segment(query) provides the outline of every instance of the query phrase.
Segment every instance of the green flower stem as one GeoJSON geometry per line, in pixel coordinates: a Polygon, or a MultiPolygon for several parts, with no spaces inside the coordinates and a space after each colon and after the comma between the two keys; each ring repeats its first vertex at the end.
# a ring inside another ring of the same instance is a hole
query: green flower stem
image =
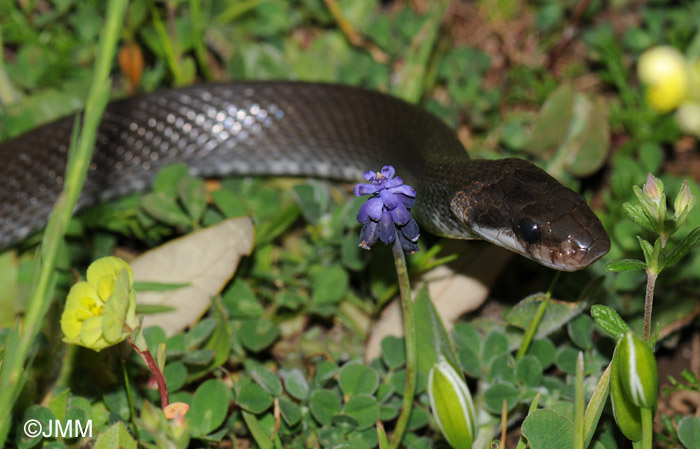
{"type": "Polygon", "coordinates": [[[25,367],[25,361],[52,300],[56,280],[55,266],[59,248],[81,191],[92,157],[97,128],[109,97],[110,86],[109,75],[128,0],[110,0],[107,7],[107,14],[96,57],[93,79],[86,104],[83,125],[78,140],[76,132],[70,149],[63,190],[59,197],[47,224],[40,250],[41,265],[39,273],[35,279],[28,307],[24,319],[15,357],[3,364],[0,376],[0,447],[4,446],[5,439],[11,418],[12,407],[21,390],[18,386],[24,369],[29,369],[30,361],[25,367]]]}
{"type": "Polygon", "coordinates": [[[645,301],[644,316],[643,338],[646,343],[650,343],[651,335],[651,322],[653,301],[653,297],[655,285],[656,280],[658,276],[658,273],[654,274],[647,270],[647,281],[645,301]]]}
{"type": "Polygon", "coordinates": [[[552,295],[553,289],[557,282],[561,273],[560,271],[557,271],[553,280],[548,290],[544,301],[539,306],[535,316],[523,336],[520,346],[516,355],[515,360],[518,361],[525,355],[533,338],[552,295]]]}
{"type": "Polygon", "coordinates": [[[415,393],[417,361],[415,327],[413,305],[407,268],[404,253],[397,236],[392,247],[392,251],[394,256],[399,287],[400,291],[405,339],[406,355],[406,383],[403,398],[402,409],[390,442],[390,449],[397,449],[400,445],[408,423],[413,407],[413,402],[415,393]]]}
{"type": "Polygon", "coordinates": [[[651,408],[641,407],[642,436],[641,445],[641,449],[652,449],[653,437],[653,419],[652,414],[653,412],[651,408]]]}
{"type": "MultiPolygon", "coordinates": [[[[136,416],[133,398],[130,386],[125,360],[122,358],[122,372],[125,384],[125,388],[127,395],[128,402],[131,416],[131,429],[133,433],[137,440],[137,442],[140,438],[139,432],[135,420],[136,416]]],[[[76,348],[76,345],[70,345],[71,347],[76,348]]]]}
{"type": "Polygon", "coordinates": [[[574,405],[575,409],[574,428],[574,449],[584,449],[585,432],[584,431],[584,405],[585,401],[584,386],[584,359],[583,352],[579,352],[577,357],[576,368],[575,393],[575,401],[574,405]]]}
{"type": "Polygon", "coordinates": [[[158,386],[161,402],[162,409],[165,409],[169,404],[169,397],[165,378],[149,350],[142,351],[133,343],[131,338],[129,338],[129,342],[134,350],[139,354],[153,375],[158,386]]]}

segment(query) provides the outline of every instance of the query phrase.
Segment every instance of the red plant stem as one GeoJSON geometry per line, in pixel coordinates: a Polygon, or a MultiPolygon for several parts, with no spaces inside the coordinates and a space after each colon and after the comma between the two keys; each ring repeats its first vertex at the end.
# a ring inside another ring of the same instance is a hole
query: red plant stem
{"type": "Polygon", "coordinates": [[[142,352],[136,347],[129,338],[129,342],[134,350],[140,355],[152,373],[157,383],[161,399],[161,403],[163,411],[169,404],[169,398],[165,379],[163,374],[148,349],[142,352]]]}

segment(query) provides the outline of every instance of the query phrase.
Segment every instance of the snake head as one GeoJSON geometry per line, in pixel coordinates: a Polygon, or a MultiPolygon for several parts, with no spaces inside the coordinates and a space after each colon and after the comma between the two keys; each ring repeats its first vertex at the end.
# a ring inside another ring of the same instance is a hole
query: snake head
{"type": "Polygon", "coordinates": [[[452,211],[459,221],[478,237],[515,252],[554,269],[566,271],[576,271],[589,265],[607,253],[610,247],[610,240],[600,221],[586,203],[581,195],[565,187],[541,169],[526,161],[519,159],[504,159],[497,161],[471,161],[478,164],[454,195],[451,204],[452,211]]]}

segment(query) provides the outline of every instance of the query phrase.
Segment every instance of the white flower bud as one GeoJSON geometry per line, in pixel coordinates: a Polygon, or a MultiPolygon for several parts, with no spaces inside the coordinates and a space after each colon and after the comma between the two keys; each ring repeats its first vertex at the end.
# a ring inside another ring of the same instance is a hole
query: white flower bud
{"type": "Polygon", "coordinates": [[[476,416],[471,395],[463,378],[445,359],[441,359],[430,371],[428,383],[428,393],[432,409],[438,425],[443,435],[453,449],[470,449],[477,433],[476,422],[476,416]]]}

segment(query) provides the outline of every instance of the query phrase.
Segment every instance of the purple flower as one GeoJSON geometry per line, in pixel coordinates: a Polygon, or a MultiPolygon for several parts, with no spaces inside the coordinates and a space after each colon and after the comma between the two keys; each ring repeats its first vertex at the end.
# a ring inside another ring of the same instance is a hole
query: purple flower
{"type": "Polygon", "coordinates": [[[384,166],[379,173],[368,171],[364,173],[364,178],[370,183],[357,184],[354,189],[355,196],[371,195],[367,202],[360,207],[356,218],[363,226],[360,236],[360,246],[365,249],[369,249],[378,239],[388,245],[394,242],[397,236],[403,249],[410,254],[414,253],[418,250],[417,241],[419,237],[419,228],[409,211],[415,204],[416,190],[410,186],[404,185],[401,177],[394,177],[395,169],[391,166],[384,166]]]}

